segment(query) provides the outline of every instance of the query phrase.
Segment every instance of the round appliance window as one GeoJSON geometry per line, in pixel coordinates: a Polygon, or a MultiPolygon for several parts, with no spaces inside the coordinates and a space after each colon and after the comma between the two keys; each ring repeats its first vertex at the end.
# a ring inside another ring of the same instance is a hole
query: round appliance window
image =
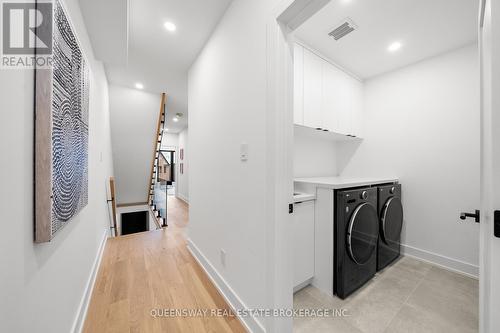
{"type": "Polygon", "coordinates": [[[391,197],[393,198],[388,199],[383,208],[381,218],[381,237],[383,241],[387,244],[394,243],[399,243],[403,222],[403,209],[400,199],[395,197],[391,197]]]}
{"type": "Polygon", "coordinates": [[[376,209],[371,203],[363,203],[356,208],[352,215],[348,226],[347,235],[347,246],[350,258],[360,265],[365,264],[371,258],[377,247],[378,232],[378,219],[376,209]]]}

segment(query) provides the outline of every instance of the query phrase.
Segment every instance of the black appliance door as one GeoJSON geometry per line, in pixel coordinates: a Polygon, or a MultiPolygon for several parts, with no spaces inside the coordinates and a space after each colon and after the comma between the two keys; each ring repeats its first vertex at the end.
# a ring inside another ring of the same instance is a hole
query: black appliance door
{"type": "Polygon", "coordinates": [[[382,210],[381,219],[381,225],[380,232],[382,241],[388,245],[396,243],[399,244],[400,238],[403,222],[403,208],[400,199],[396,197],[390,197],[384,205],[382,210]]]}
{"type": "Polygon", "coordinates": [[[347,233],[347,247],[349,255],[353,261],[359,265],[362,265],[369,261],[376,250],[379,230],[378,229],[378,219],[376,209],[371,203],[363,203],[356,208],[351,216],[348,226],[347,233]]]}

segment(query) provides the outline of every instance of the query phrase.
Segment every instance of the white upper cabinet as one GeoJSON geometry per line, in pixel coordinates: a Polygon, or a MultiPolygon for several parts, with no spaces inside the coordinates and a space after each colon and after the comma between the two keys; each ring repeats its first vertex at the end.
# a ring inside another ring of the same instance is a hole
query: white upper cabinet
{"type": "Polygon", "coordinates": [[[339,76],[334,67],[329,64],[328,62],[324,61],[323,66],[323,99],[322,103],[323,125],[324,128],[334,132],[340,133],[340,124],[339,117],[342,112],[337,103],[342,99],[342,91],[338,88],[343,84],[339,76]]]}
{"type": "Polygon", "coordinates": [[[301,45],[295,44],[294,59],[294,89],[294,120],[295,124],[313,128],[319,128],[340,134],[360,137],[362,133],[363,83],[301,45]]]}
{"type": "Polygon", "coordinates": [[[304,83],[303,92],[304,90],[303,100],[304,108],[303,125],[314,128],[323,128],[322,105],[323,94],[322,87],[323,65],[323,60],[305,48],[303,50],[303,57],[304,69],[303,73],[304,83]]]}
{"type": "Polygon", "coordinates": [[[359,113],[358,106],[362,106],[362,83],[352,77],[336,67],[335,71],[339,77],[337,89],[340,91],[338,99],[334,102],[335,106],[338,110],[338,115],[339,123],[338,132],[342,134],[358,136],[355,130],[358,126],[354,123],[358,120],[354,115],[359,113]]]}
{"type": "Polygon", "coordinates": [[[364,99],[364,94],[363,83],[357,80],[358,79],[351,78],[351,85],[352,85],[350,90],[352,95],[351,99],[351,134],[358,137],[363,137],[363,127],[364,121],[363,117],[364,99]]]}

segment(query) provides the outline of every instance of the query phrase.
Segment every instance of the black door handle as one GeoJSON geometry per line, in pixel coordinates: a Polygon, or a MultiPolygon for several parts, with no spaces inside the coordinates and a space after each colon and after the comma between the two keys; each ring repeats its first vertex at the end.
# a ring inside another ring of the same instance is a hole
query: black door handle
{"type": "Polygon", "coordinates": [[[460,219],[465,220],[467,218],[474,218],[476,223],[480,223],[480,212],[479,210],[475,210],[475,213],[468,213],[462,212],[460,215],[460,219]]]}
{"type": "Polygon", "coordinates": [[[495,210],[494,213],[494,236],[498,238],[500,238],[500,212],[499,210],[495,210]]]}

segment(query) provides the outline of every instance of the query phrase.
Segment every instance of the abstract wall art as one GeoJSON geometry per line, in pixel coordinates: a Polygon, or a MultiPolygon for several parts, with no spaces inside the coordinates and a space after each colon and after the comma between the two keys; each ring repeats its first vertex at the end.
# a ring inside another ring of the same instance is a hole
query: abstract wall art
{"type": "Polygon", "coordinates": [[[59,1],[54,1],[53,9],[52,68],[35,69],[35,224],[34,233],[35,242],[48,242],[54,237],[55,233],[71,221],[88,203],[88,148],[89,126],[89,70],[77,38],[65,10],[59,1]]]}

